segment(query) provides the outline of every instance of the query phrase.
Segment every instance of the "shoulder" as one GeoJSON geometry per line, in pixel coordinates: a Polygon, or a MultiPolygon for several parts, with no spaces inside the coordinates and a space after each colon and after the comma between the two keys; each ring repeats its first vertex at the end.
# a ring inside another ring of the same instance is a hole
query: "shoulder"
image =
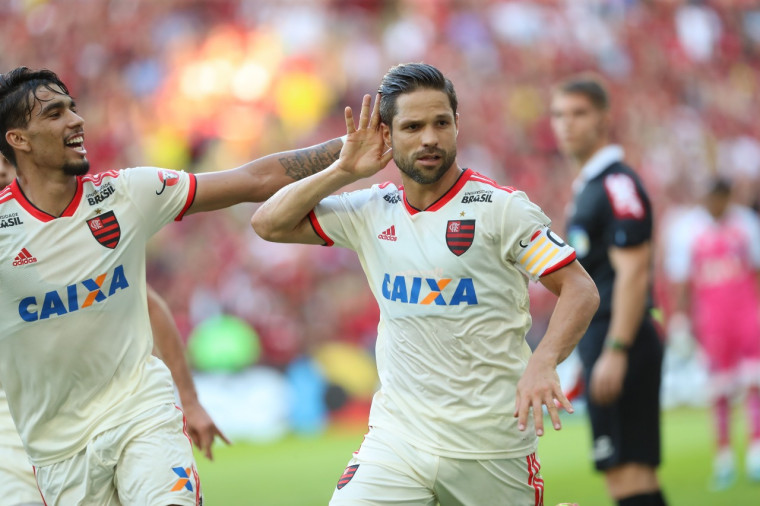
{"type": "Polygon", "coordinates": [[[599,181],[616,217],[621,218],[644,219],[648,213],[648,198],[638,175],[628,166],[619,162],[612,165],[602,173],[599,181]]]}

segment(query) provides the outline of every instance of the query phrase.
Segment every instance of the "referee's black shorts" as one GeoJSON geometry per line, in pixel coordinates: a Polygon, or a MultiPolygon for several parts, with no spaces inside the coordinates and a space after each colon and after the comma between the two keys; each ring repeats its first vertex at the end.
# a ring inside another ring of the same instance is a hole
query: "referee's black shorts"
{"type": "Polygon", "coordinates": [[[663,346],[658,333],[651,319],[646,317],[628,354],[628,366],[621,396],[612,404],[601,406],[594,403],[589,396],[590,375],[594,364],[602,352],[609,325],[609,320],[593,321],[579,344],[578,348],[582,361],[593,441],[593,458],[596,469],[603,470],[627,463],[641,463],[657,467],[661,459],[660,434],[660,392],[663,346]]]}

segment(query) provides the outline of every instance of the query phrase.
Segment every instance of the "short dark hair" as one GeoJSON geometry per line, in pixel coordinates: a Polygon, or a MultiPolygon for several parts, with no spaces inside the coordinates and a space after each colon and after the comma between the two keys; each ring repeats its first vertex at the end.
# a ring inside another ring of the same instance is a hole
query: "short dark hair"
{"type": "Polygon", "coordinates": [[[458,102],[455,90],[451,81],[443,75],[441,71],[431,65],[422,63],[408,63],[397,65],[391,68],[384,76],[378,90],[381,95],[380,110],[381,121],[390,127],[397,112],[396,102],[399,95],[412,92],[422,88],[443,91],[448,97],[453,113],[456,114],[458,102]]]}
{"type": "Polygon", "coordinates": [[[709,181],[707,195],[724,196],[730,196],[732,188],[732,184],[730,180],[724,177],[716,176],[709,181]]]}
{"type": "Polygon", "coordinates": [[[585,72],[571,76],[560,82],[554,89],[554,93],[571,94],[579,94],[588,98],[594,107],[600,110],[605,110],[609,109],[609,95],[601,77],[589,72],[585,72]]]}
{"type": "Polygon", "coordinates": [[[16,168],[17,163],[14,151],[8,143],[5,136],[10,129],[28,126],[35,102],[40,99],[35,95],[38,88],[43,87],[57,94],[63,93],[69,96],[69,91],[65,85],[55,73],[46,69],[34,71],[26,67],[19,67],[0,75],[0,153],[16,168]]]}

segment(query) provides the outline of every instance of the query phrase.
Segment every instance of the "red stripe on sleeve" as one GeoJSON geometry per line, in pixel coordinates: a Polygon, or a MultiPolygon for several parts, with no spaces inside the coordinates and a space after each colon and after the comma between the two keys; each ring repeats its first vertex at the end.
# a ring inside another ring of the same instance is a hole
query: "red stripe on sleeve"
{"type": "Polygon", "coordinates": [[[319,223],[314,210],[311,210],[308,216],[312,226],[317,235],[325,241],[325,245],[330,246],[334,245],[334,241],[326,234],[319,223]]]}
{"type": "Polygon", "coordinates": [[[197,187],[196,176],[193,174],[189,174],[189,185],[188,196],[185,205],[181,211],[177,216],[174,221],[181,221],[184,215],[191,206],[194,201],[196,195],[197,187]]]}
{"type": "Polygon", "coordinates": [[[576,259],[576,254],[574,250],[571,255],[561,261],[553,266],[545,270],[541,275],[542,277],[556,271],[565,266],[571,263],[576,259]]]}

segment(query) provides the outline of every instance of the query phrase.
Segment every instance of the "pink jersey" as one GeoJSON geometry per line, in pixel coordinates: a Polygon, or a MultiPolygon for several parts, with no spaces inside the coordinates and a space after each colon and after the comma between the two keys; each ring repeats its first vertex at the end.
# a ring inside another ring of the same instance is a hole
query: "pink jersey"
{"type": "Polygon", "coordinates": [[[671,259],[670,275],[676,281],[688,281],[690,288],[692,321],[696,335],[707,354],[712,370],[725,370],[733,368],[745,359],[760,358],[760,295],[758,291],[757,273],[760,268],[760,221],[751,210],[732,205],[721,220],[716,220],[703,209],[698,209],[685,218],[679,228],[689,237],[681,237],[671,259]]]}

